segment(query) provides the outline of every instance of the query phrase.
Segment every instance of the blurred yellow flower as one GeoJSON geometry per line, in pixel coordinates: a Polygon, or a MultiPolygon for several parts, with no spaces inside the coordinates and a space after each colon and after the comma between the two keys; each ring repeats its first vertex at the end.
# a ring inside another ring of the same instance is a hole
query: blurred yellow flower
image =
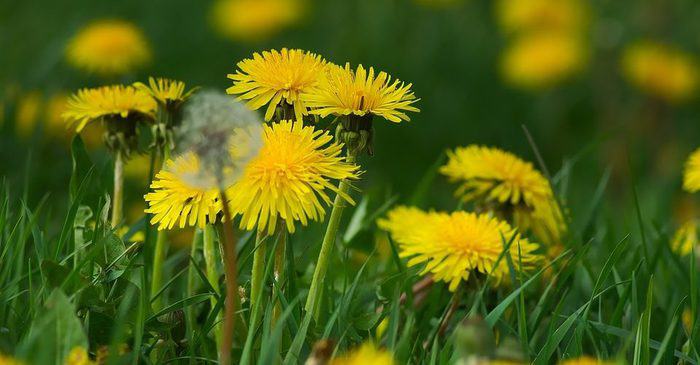
{"type": "Polygon", "coordinates": [[[64,122],[62,115],[67,109],[69,97],[66,93],[60,92],[51,96],[47,102],[45,114],[46,121],[45,130],[48,135],[63,139],[69,139],[69,131],[64,122]]]}
{"type": "Polygon", "coordinates": [[[522,230],[532,229],[533,233],[543,242],[549,245],[558,245],[566,231],[564,218],[548,180],[528,162],[524,161],[513,154],[499,149],[475,145],[460,147],[452,151],[448,151],[448,162],[438,170],[451,181],[461,184],[455,194],[465,202],[475,202],[483,209],[492,210],[512,216],[515,224],[522,230]]]}
{"type": "Polygon", "coordinates": [[[682,51],[663,44],[649,41],[644,41],[631,45],[625,49],[622,58],[622,66],[623,74],[630,83],[644,92],[670,102],[680,102],[688,99],[694,95],[698,86],[699,78],[697,65],[692,56],[682,51]]]}
{"type": "Polygon", "coordinates": [[[693,314],[691,309],[689,308],[685,308],[682,313],[681,318],[681,320],[683,327],[687,333],[691,333],[693,328],[693,314]]]}
{"type": "Polygon", "coordinates": [[[700,190],[700,147],[690,154],[685,164],[683,176],[683,189],[691,193],[694,193],[700,190]]]}
{"type": "Polygon", "coordinates": [[[151,156],[144,154],[136,154],[124,168],[124,177],[140,182],[146,183],[149,176],[151,165],[151,156]]]}
{"type": "Polygon", "coordinates": [[[260,41],[268,38],[291,26],[300,22],[304,15],[306,10],[305,0],[216,0],[211,10],[211,18],[213,27],[220,35],[234,40],[249,41],[260,41]]]}
{"type": "Polygon", "coordinates": [[[24,362],[14,358],[14,357],[0,353],[0,365],[24,365],[24,362]]]}
{"type": "Polygon", "coordinates": [[[500,25],[506,33],[517,33],[537,31],[545,31],[555,33],[576,33],[584,29],[587,22],[588,9],[582,0],[498,0],[497,5],[497,12],[500,25]]]}
{"type": "Polygon", "coordinates": [[[148,43],[140,29],[131,23],[122,20],[110,19],[95,21],[79,31],[69,43],[66,49],[66,57],[69,63],[79,69],[105,76],[117,76],[129,73],[149,62],[151,58],[151,51],[148,43]]]}
{"type": "Polygon", "coordinates": [[[332,114],[338,116],[357,115],[355,116],[376,115],[396,123],[410,120],[405,111],[420,112],[413,104],[418,101],[411,90],[412,83],[406,84],[397,79],[392,81],[391,76],[382,71],[375,75],[375,71],[371,66],[368,71],[360,64],[355,71],[351,69],[349,63],[343,67],[330,64],[325,75],[320,80],[319,85],[301,97],[311,109],[310,113],[325,117],[332,114]]]}
{"type": "MultiPolygon", "coordinates": [[[[279,51],[273,50],[253,54],[253,59],[245,59],[237,64],[238,69],[235,74],[228,74],[227,77],[233,81],[233,85],[226,90],[228,94],[239,95],[238,100],[248,100],[247,104],[251,109],[256,110],[267,104],[267,109],[265,113],[265,120],[269,121],[274,114],[277,106],[283,104],[293,107],[295,120],[301,120],[303,115],[308,115],[307,107],[301,98],[301,94],[308,91],[318,83],[319,78],[326,67],[326,61],[320,56],[304,50],[283,48],[279,51]]],[[[291,119],[292,115],[285,115],[284,119],[291,119]]]]}
{"type": "Polygon", "coordinates": [[[152,191],[144,196],[148,206],[145,212],[153,215],[150,222],[153,225],[158,225],[158,230],[171,229],[175,227],[183,228],[189,226],[203,227],[208,223],[213,223],[220,219],[219,215],[223,207],[221,203],[219,190],[215,188],[205,189],[189,183],[187,177],[196,175],[200,172],[199,160],[194,153],[187,153],[173,160],[168,161],[165,168],[158,172],[150,187],[152,191]]]}
{"type": "Polygon", "coordinates": [[[539,89],[551,87],[558,84],[583,70],[587,60],[587,51],[579,37],[563,34],[539,32],[522,36],[509,45],[502,56],[501,69],[503,76],[507,82],[517,87],[528,89],[539,89]]]}
{"type": "Polygon", "coordinates": [[[106,118],[117,117],[125,119],[129,117],[153,119],[156,107],[156,102],[146,93],[131,86],[115,85],[80,90],[69,99],[67,109],[63,114],[63,119],[70,123],[74,124],[78,133],[89,123],[102,120],[106,118]]]}
{"type": "Polygon", "coordinates": [[[579,358],[563,360],[558,363],[560,365],[610,365],[614,364],[614,362],[597,359],[593,357],[588,356],[579,357],[579,358]]]}
{"type": "Polygon", "coordinates": [[[394,365],[396,363],[391,353],[385,350],[377,348],[375,344],[371,342],[366,342],[358,348],[349,352],[348,354],[331,359],[328,365],[394,365]]]}
{"type": "Polygon", "coordinates": [[[331,200],[325,190],[329,190],[341,195],[346,202],[353,203],[351,197],[341,193],[331,180],[353,179],[358,177],[358,169],[356,165],[345,162],[345,158],[341,157],[342,145],[332,141],[333,137],[325,131],[315,130],[310,126],[304,126],[301,122],[282,121],[265,127],[263,137],[263,145],[258,154],[247,166],[241,179],[227,191],[230,202],[231,211],[242,215],[240,227],[251,231],[257,226],[258,231],[273,233],[278,219],[283,219],[289,232],[295,232],[294,222],[299,220],[304,227],[311,220],[322,220],[326,213],[322,203],[330,204],[331,200]]]}
{"type": "Polygon", "coordinates": [[[388,231],[399,245],[400,257],[410,258],[407,265],[411,266],[426,263],[421,275],[432,274],[434,280],[449,283],[449,291],[455,291],[460,283],[468,280],[471,272],[475,272],[493,276],[497,284],[509,276],[510,271],[506,259],[502,259],[496,267],[496,262],[509,239],[515,238],[509,250],[513,261],[517,266],[521,261],[524,269],[532,268],[541,258],[537,253],[538,246],[524,238],[506,222],[486,214],[478,214],[461,211],[451,213],[435,212],[425,212],[413,207],[397,207],[389,212],[386,218],[378,221],[379,227],[388,231]]]}
{"type": "Polygon", "coordinates": [[[35,130],[37,123],[41,117],[41,113],[44,103],[41,93],[37,91],[31,91],[21,96],[18,101],[16,108],[16,131],[19,136],[25,138],[29,137],[35,130]]]}
{"type": "Polygon", "coordinates": [[[698,245],[698,238],[697,221],[693,220],[689,220],[680,226],[673,236],[670,242],[672,251],[679,255],[684,256],[690,254],[694,247],[696,251],[700,251],[700,247],[698,245]]]}
{"type": "Polygon", "coordinates": [[[64,365],[92,365],[96,364],[95,362],[90,360],[87,350],[81,346],[73,347],[64,362],[64,365]]]}

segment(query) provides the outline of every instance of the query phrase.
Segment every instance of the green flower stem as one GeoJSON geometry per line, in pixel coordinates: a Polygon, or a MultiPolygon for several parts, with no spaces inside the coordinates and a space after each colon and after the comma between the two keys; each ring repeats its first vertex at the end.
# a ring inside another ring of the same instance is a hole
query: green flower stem
{"type": "MultiPolygon", "coordinates": [[[[275,284],[280,287],[280,292],[284,293],[284,285],[282,284],[284,280],[284,270],[286,243],[286,224],[280,224],[277,229],[278,233],[278,239],[275,248],[274,276],[275,284]]],[[[273,315],[272,324],[273,328],[282,312],[281,302],[278,298],[273,309],[273,315]]]]}
{"type": "Polygon", "coordinates": [[[266,248],[266,242],[267,236],[264,232],[258,231],[256,236],[256,240],[254,249],[251,279],[251,291],[250,296],[251,300],[250,307],[251,309],[250,326],[256,326],[260,316],[260,310],[262,306],[260,302],[262,299],[262,294],[264,283],[266,248]]]}
{"type": "MultiPolygon", "coordinates": [[[[206,276],[211,286],[218,295],[220,293],[219,278],[217,267],[218,258],[217,257],[215,243],[215,231],[212,224],[207,224],[203,230],[203,253],[205,264],[205,270],[206,276]]],[[[214,330],[217,347],[219,349],[221,341],[220,330],[221,316],[218,314],[215,329],[214,330]]],[[[212,309],[216,307],[217,300],[214,296],[210,300],[212,309]]]]}
{"type": "Polygon", "coordinates": [[[123,189],[124,177],[123,173],[124,165],[124,157],[122,151],[117,151],[114,155],[114,179],[113,194],[112,211],[111,222],[113,229],[122,221],[123,213],[123,189]]]}
{"type": "MultiPolygon", "coordinates": [[[[163,263],[167,255],[167,234],[165,230],[157,230],[156,244],[154,248],[151,284],[151,295],[155,295],[161,289],[163,281],[163,263]]],[[[153,307],[156,311],[162,308],[162,300],[163,294],[154,300],[153,307]]],[[[162,169],[162,168],[169,157],[169,151],[167,147],[163,151],[163,159],[160,167],[158,170],[162,169]]]]}
{"type": "MultiPolygon", "coordinates": [[[[195,259],[200,243],[202,240],[202,229],[196,229],[191,245],[190,256],[187,278],[187,297],[192,297],[195,295],[196,287],[196,276],[195,259]]],[[[187,323],[188,337],[191,341],[194,337],[194,330],[196,323],[196,316],[194,306],[187,307],[187,323]]],[[[189,363],[193,363],[193,359],[191,359],[189,363]]]]}
{"type": "MultiPolygon", "coordinates": [[[[236,304],[238,297],[237,268],[237,256],[235,240],[233,228],[233,220],[227,203],[222,204],[224,216],[223,233],[223,241],[221,246],[224,265],[226,288],[225,308],[224,321],[221,333],[222,340],[220,346],[220,365],[231,365],[231,354],[236,318],[236,304]]],[[[221,202],[228,202],[225,192],[223,187],[220,187],[221,202]]]]}
{"type": "MultiPolygon", "coordinates": [[[[342,196],[347,194],[350,188],[350,183],[346,180],[342,180],[338,187],[338,193],[335,197],[328,223],[315,269],[304,310],[312,315],[317,322],[318,320],[323,284],[334,244],[338,230],[343,211],[345,207],[345,202],[342,196]]],[[[346,160],[349,163],[355,163],[355,156],[349,153],[346,160]]]]}

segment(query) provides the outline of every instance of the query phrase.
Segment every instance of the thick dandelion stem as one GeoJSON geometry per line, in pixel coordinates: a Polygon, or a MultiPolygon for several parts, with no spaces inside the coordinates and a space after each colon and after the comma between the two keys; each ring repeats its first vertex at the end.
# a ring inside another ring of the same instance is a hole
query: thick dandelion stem
{"type": "Polygon", "coordinates": [[[236,249],[232,218],[227,202],[226,195],[222,187],[220,190],[224,216],[223,233],[223,243],[222,248],[224,265],[226,289],[225,308],[224,321],[222,329],[220,349],[220,363],[223,365],[231,365],[231,352],[234,334],[236,298],[238,294],[237,273],[237,264],[236,249]]]}
{"type": "MultiPolygon", "coordinates": [[[[284,269],[285,258],[286,242],[286,235],[285,226],[283,223],[278,229],[278,239],[275,248],[274,277],[275,285],[280,286],[280,293],[283,293],[284,269]]],[[[281,302],[278,298],[273,309],[273,328],[282,312],[281,302]]]]}
{"type": "MultiPolygon", "coordinates": [[[[191,298],[195,295],[196,287],[196,267],[195,269],[197,252],[202,238],[202,230],[198,229],[195,232],[191,245],[190,256],[187,280],[187,297],[191,298]]],[[[193,339],[194,330],[196,323],[196,315],[194,307],[189,307],[187,310],[187,326],[189,334],[188,339],[193,339]]],[[[189,363],[193,363],[192,358],[189,363]]]]}
{"type": "MultiPolygon", "coordinates": [[[[337,194],[335,198],[324,237],[322,243],[305,306],[305,311],[313,315],[314,319],[318,321],[319,311],[323,284],[328,267],[329,262],[344,208],[346,203],[343,196],[347,194],[350,188],[350,183],[346,180],[342,180],[339,185],[337,194]]],[[[354,156],[350,155],[346,159],[350,163],[354,163],[354,156]]]]}
{"type": "Polygon", "coordinates": [[[117,226],[121,222],[123,213],[123,187],[124,177],[123,173],[124,165],[124,157],[122,151],[117,151],[114,155],[114,180],[113,193],[112,210],[111,223],[113,228],[117,226]]]}
{"type": "Polygon", "coordinates": [[[267,237],[264,232],[258,231],[256,236],[256,240],[254,250],[251,277],[251,291],[250,295],[251,301],[250,305],[251,311],[250,326],[256,326],[260,316],[260,309],[263,307],[261,302],[264,283],[266,249],[266,242],[267,237]]]}
{"type": "MultiPolygon", "coordinates": [[[[203,230],[203,247],[202,247],[205,264],[205,271],[207,279],[209,283],[216,293],[220,294],[219,279],[217,265],[218,259],[217,259],[215,243],[215,232],[214,228],[211,224],[207,224],[203,230]]],[[[217,315],[217,319],[214,333],[218,349],[221,343],[221,332],[220,327],[221,317],[217,315]]],[[[216,307],[217,301],[216,297],[212,297],[210,301],[212,309],[216,307]]]]}
{"type": "MultiPolygon", "coordinates": [[[[156,295],[161,290],[163,274],[163,263],[167,254],[167,233],[163,230],[158,230],[157,235],[156,244],[154,249],[154,253],[152,269],[151,290],[152,295],[156,295]]],[[[153,301],[153,307],[156,311],[161,309],[163,295],[161,294],[153,301]]]]}

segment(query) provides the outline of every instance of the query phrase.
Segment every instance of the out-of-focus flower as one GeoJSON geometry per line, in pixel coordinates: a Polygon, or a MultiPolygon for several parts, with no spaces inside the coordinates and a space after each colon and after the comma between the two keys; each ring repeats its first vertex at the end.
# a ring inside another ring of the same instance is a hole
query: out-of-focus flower
{"type": "Polygon", "coordinates": [[[14,357],[0,353],[0,365],[24,365],[24,362],[14,358],[14,357]]]}
{"type": "Polygon", "coordinates": [[[603,360],[588,356],[582,356],[582,357],[571,359],[563,360],[558,363],[560,365],[611,365],[615,364],[615,362],[603,360]]]}
{"type": "Polygon", "coordinates": [[[158,230],[171,229],[175,227],[182,228],[190,226],[203,227],[208,223],[214,223],[218,221],[222,207],[219,190],[215,185],[209,188],[204,188],[189,184],[185,176],[199,174],[199,160],[193,152],[181,156],[174,160],[168,161],[165,168],[158,173],[150,187],[152,191],[145,195],[145,199],[149,206],[145,212],[153,215],[150,223],[158,226],[158,230]]]}
{"type": "Polygon", "coordinates": [[[81,346],[77,346],[72,348],[65,360],[63,365],[95,365],[96,363],[89,358],[87,350],[81,346]]]}
{"type": "Polygon", "coordinates": [[[67,110],[69,97],[66,93],[60,92],[51,96],[48,100],[46,105],[45,116],[46,120],[45,131],[50,136],[62,139],[68,139],[70,133],[64,122],[62,115],[67,110]]]}
{"type": "Polygon", "coordinates": [[[138,154],[130,160],[130,163],[125,166],[124,173],[125,177],[136,181],[146,183],[149,176],[151,165],[151,156],[144,154],[138,154]]]}
{"type": "Polygon", "coordinates": [[[501,69],[504,79],[514,86],[526,89],[540,89],[552,87],[582,71],[586,65],[587,57],[587,51],[582,40],[577,36],[546,32],[540,32],[525,35],[514,40],[502,55],[501,69]]]}
{"type": "Polygon", "coordinates": [[[271,37],[283,30],[300,22],[306,11],[306,0],[216,0],[211,10],[211,18],[213,27],[220,35],[234,40],[247,41],[260,41],[271,37]]]}
{"type": "Polygon", "coordinates": [[[679,255],[684,256],[690,254],[695,247],[696,252],[700,253],[700,248],[698,244],[698,232],[697,228],[698,222],[695,220],[689,220],[680,226],[673,236],[670,242],[672,251],[679,255]]]}
{"type": "Polygon", "coordinates": [[[681,318],[681,320],[683,327],[687,333],[691,333],[693,328],[693,314],[691,309],[689,308],[685,308],[682,313],[681,318]]]}
{"type": "Polygon", "coordinates": [[[149,62],[151,58],[151,52],[148,42],[140,29],[131,23],[122,20],[111,19],[107,20],[99,20],[89,24],[75,35],[66,48],[66,57],[69,63],[79,69],[105,76],[116,76],[129,73],[149,62]]]}
{"type": "Polygon", "coordinates": [[[44,106],[43,98],[40,92],[36,91],[32,91],[25,94],[19,98],[16,108],[16,131],[19,136],[25,138],[29,137],[35,130],[37,123],[41,117],[41,113],[44,106]]]}
{"type": "Polygon", "coordinates": [[[692,56],[682,51],[663,44],[650,41],[642,41],[625,48],[622,58],[622,68],[624,76],[630,83],[644,92],[669,102],[680,102],[691,98],[696,92],[700,80],[696,61],[692,56]]]}
{"type": "MultiPolygon", "coordinates": [[[[238,69],[235,74],[230,74],[226,76],[233,81],[233,85],[226,90],[228,94],[239,95],[238,100],[248,100],[247,104],[251,109],[256,110],[267,104],[265,115],[265,120],[270,121],[278,105],[282,106],[293,107],[295,120],[301,120],[303,115],[307,115],[308,111],[304,101],[300,98],[301,94],[309,91],[312,87],[316,86],[326,67],[326,61],[320,56],[313,53],[297,49],[288,50],[284,48],[279,51],[273,50],[253,54],[253,59],[245,59],[237,64],[238,69]]],[[[285,115],[282,119],[291,119],[293,115],[285,115]]]]}
{"type": "Polygon", "coordinates": [[[329,365],[394,365],[396,363],[391,353],[385,350],[377,348],[375,344],[371,342],[367,342],[358,348],[344,355],[343,355],[330,360],[329,365]]]}
{"type": "Polygon", "coordinates": [[[449,283],[449,290],[454,292],[462,281],[467,281],[472,272],[493,276],[497,284],[509,275],[510,271],[507,261],[503,259],[496,265],[498,258],[503,251],[506,243],[513,238],[509,251],[514,263],[522,264],[524,270],[531,268],[542,259],[537,253],[538,245],[528,241],[506,222],[486,214],[478,214],[461,211],[451,213],[433,212],[425,212],[413,207],[397,207],[388,213],[387,218],[378,221],[379,227],[388,231],[399,245],[400,256],[409,258],[408,265],[426,264],[420,275],[432,274],[434,280],[449,283]]]}
{"type": "Polygon", "coordinates": [[[460,147],[452,151],[448,151],[448,162],[440,168],[440,172],[448,177],[450,181],[461,184],[456,193],[464,202],[475,202],[479,209],[494,211],[507,218],[512,217],[516,225],[523,231],[531,229],[540,240],[549,245],[559,245],[566,230],[563,214],[554,196],[553,190],[546,178],[529,163],[508,152],[495,148],[491,148],[475,145],[460,147]]]}
{"type": "Polygon", "coordinates": [[[497,12],[500,25],[506,33],[518,33],[538,31],[545,31],[555,33],[575,34],[585,28],[588,16],[588,9],[582,0],[498,0],[497,5],[497,12]]]}
{"type": "Polygon", "coordinates": [[[685,164],[683,176],[683,189],[691,193],[694,193],[700,190],[700,147],[690,154],[685,164]]]}
{"type": "Polygon", "coordinates": [[[156,107],[155,101],[146,93],[131,86],[115,85],[80,90],[70,98],[67,109],[63,114],[63,118],[68,122],[74,124],[77,132],[81,132],[84,127],[89,123],[112,118],[126,119],[131,117],[140,118],[153,119],[156,107]]]}
{"type": "Polygon", "coordinates": [[[322,220],[325,214],[324,203],[329,205],[331,201],[325,190],[340,194],[345,201],[352,203],[352,199],[347,195],[342,193],[330,181],[357,178],[358,166],[345,162],[345,158],[341,157],[342,145],[332,141],[332,136],[326,132],[314,130],[311,126],[304,127],[301,122],[282,121],[265,127],[263,137],[263,146],[256,157],[248,164],[242,177],[227,193],[230,200],[231,211],[241,214],[241,228],[252,230],[257,226],[258,231],[274,232],[278,219],[283,219],[289,232],[295,232],[295,221],[300,221],[303,226],[310,220],[322,220]]]}
{"type": "Polygon", "coordinates": [[[310,113],[325,117],[329,115],[344,116],[353,115],[362,117],[368,115],[381,117],[395,123],[411,120],[404,112],[420,112],[413,104],[418,101],[411,90],[412,83],[406,84],[396,79],[392,81],[391,76],[382,71],[375,75],[374,68],[370,67],[368,71],[360,64],[355,71],[351,69],[349,63],[344,66],[329,65],[325,74],[321,79],[318,85],[309,92],[302,95],[302,98],[311,109],[310,113]]]}

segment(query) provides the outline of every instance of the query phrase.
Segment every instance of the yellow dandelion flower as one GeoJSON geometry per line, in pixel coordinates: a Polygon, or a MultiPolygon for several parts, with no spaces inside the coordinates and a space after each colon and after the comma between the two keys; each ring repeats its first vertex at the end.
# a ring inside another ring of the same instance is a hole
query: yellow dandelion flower
{"type": "Polygon", "coordinates": [[[105,76],[114,76],[121,75],[131,72],[149,62],[151,58],[151,52],[148,43],[140,29],[131,23],[120,20],[99,20],[90,24],[78,32],[68,45],[66,49],[66,57],[69,63],[77,68],[105,76]]]}
{"type": "Polygon", "coordinates": [[[156,176],[150,187],[152,191],[144,196],[148,206],[145,212],[153,215],[150,222],[153,225],[158,225],[158,230],[171,229],[175,227],[182,228],[190,226],[204,227],[205,224],[216,222],[223,207],[221,203],[219,190],[214,187],[208,189],[188,183],[188,176],[194,176],[200,173],[200,162],[194,153],[187,153],[174,160],[168,161],[165,168],[160,171],[156,176]]]}
{"type": "Polygon", "coordinates": [[[685,308],[682,313],[681,318],[681,322],[683,326],[683,327],[687,333],[691,333],[693,328],[693,320],[694,322],[692,310],[689,308],[685,308]]]}
{"type": "Polygon", "coordinates": [[[368,71],[360,64],[355,71],[351,69],[349,63],[343,67],[330,64],[317,86],[301,96],[311,109],[310,113],[325,117],[332,114],[338,116],[357,115],[355,116],[375,115],[397,123],[411,120],[405,112],[420,112],[413,104],[418,101],[411,90],[412,83],[406,84],[397,79],[392,82],[391,76],[382,71],[375,75],[375,70],[371,66],[368,71]]]}
{"type": "Polygon", "coordinates": [[[186,86],[184,82],[165,78],[157,78],[149,77],[148,85],[140,82],[135,83],[134,87],[150,95],[159,104],[168,109],[176,109],[190,97],[197,89],[192,89],[185,91],[186,86]]]}
{"type": "Polygon", "coordinates": [[[432,212],[425,212],[413,207],[397,207],[388,213],[387,218],[377,221],[380,228],[388,231],[399,245],[400,257],[409,258],[408,265],[426,264],[420,275],[432,274],[434,280],[449,283],[449,291],[455,291],[460,283],[467,280],[472,272],[490,275],[499,283],[510,274],[507,260],[502,260],[496,265],[498,258],[504,249],[504,240],[515,238],[510,248],[510,254],[515,263],[522,262],[523,268],[530,268],[541,259],[536,252],[538,245],[530,242],[519,234],[507,223],[487,214],[478,214],[461,211],[452,213],[432,212]]]}
{"type": "Polygon", "coordinates": [[[502,29],[508,33],[518,33],[536,31],[562,32],[567,33],[580,31],[585,27],[587,20],[588,10],[583,1],[579,0],[500,0],[497,4],[497,13],[499,22],[502,29]]]}
{"type": "Polygon", "coordinates": [[[681,102],[691,97],[697,89],[700,78],[696,62],[690,55],[666,45],[647,41],[634,44],[625,49],[622,58],[622,66],[623,74],[630,83],[642,91],[670,102],[681,102]]]}
{"type": "Polygon", "coordinates": [[[700,190],[700,147],[690,154],[685,164],[683,176],[683,189],[691,193],[694,193],[700,190]]]}
{"type": "Polygon", "coordinates": [[[4,355],[0,352],[0,365],[24,365],[24,362],[14,358],[8,355],[4,355]]]}
{"type": "Polygon", "coordinates": [[[47,102],[45,114],[46,114],[46,131],[49,135],[63,139],[67,139],[69,135],[62,116],[67,110],[69,97],[66,93],[60,92],[51,96],[47,102]]]}
{"type": "Polygon", "coordinates": [[[614,364],[614,362],[602,360],[592,357],[588,356],[579,357],[579,358],[563,360],[558,363],[560,365],[610,365],[614,364]]]}
{"type": "Polygon", "coordinates": [[[673,236],[670,242],[672,251],[682,256],[690,254],[695,246],[695,251],[700,251],[700,247],[698,245],[699,241],[698,240],[697,221],[693,220],[689,220],[680,226],[673,236]]]}
{"type": "Polygon", "coordinates": [[[508,152],[495,148],[491,148],[475,145],[460,147],[452,151],[448,151],[448,162],[439,169],[449,180],[461,184],[455,193],[465,202],[474,202],[484,206],[480,208],[495,209],[512,214],[516,225],[523,230],[532,229],[536,236],[545,243],[552,245],[558,244],[566,231],[563,215],[547,179],[529,163],[508,152]]]}
{"type": "Polygon", "coordinates": [[[242,214],[241,228],[252,230],[257,225],[258,231],[274,232],[277,220],[283,219],[289,232],[295,232],[294,222],[299,221],[306,226],[309,220],[322,220],[325,213],[323,203],[330,204],[331,200],[326,191],[330,190],[341,195],[347,202],[354,203],[349,196],[341,193],[331,180],[352,179],[358,177],[358,166],[346,162],[341,155],[342,145],[332,142],[333,138],[326,132],[315,130],[298,122],[282,121],[272,125],[266,125],[263,134],[263,145],[258,154],[247,166],[241,178],[227,193],[232,211],[242,214]]]}
{"type": "Polygon", "coordinates": [[[86,125],[90,123],[108,118],[117,117],[125,119],[130,117],[143,118],[153,118],[156,107],[155,101],[146,93],[131,86],[116,85],[112,86],[105,86],[97,88],[90,88],[82,89],[72,96],[68,102],[67,109],[63,115],[63,118],[70,123],[75,124],[77,132],[81,132],[86,125]]]}
{"type": "Polygon", "coordinates": [[[330,360],[329,365],[394,365],[396,363],[391,353],[383,349],[377,348],[375,344],[371,342],[367,342],[358,348],[342,356],[330,360]]]}
{"type": "Polygon", "coordinates": [[[96,363],[90,360],[87,350],[81,346],[77,346],[72,348],[65,360],[63,365],[93,365],[96,363]]]}
{"type": "Polygon", "coordinates": [[[583,43],[578,37],[566,34],[543,32],[534,34],[528,34],[515,40],[504,52],[502,56],[501,71],[505,80],[514,86],[526,89],[540,89],[554,86],[583,70],[587,59],[586,52],[583,43]]]}
{"type": "MultiPolygon", "coordinates": [[[[303,115],[308,115],[307,107],[301,98],[301,94],[308,91],[318,83],[319,78],[326,66],[326,61],[320,56],[313,53],[297,49],[289,50],[284,48],[279,51],[273,50],[253,54],[253,59],[245,59],[237,64],[238,69],[235,74],[228,74],[227,77],[233,81],[233,85],[226,90],[228,94],[239,95],[238,100],[248,100],[247,104],[251,109],[256,110],[267,104],[264,120],[269,121],[273,116],[277,106],[283,103],[293,106],[295,120],[301,120],[303,115]]],[[[292,118],[288,114],[287,119],[292,118]]]]}
{"type": "Polygon", "coordinates": [[[217,0],[213,5],[211,11],[211,19],[214,29],[221,35],[234,40],[253,41],[259,41],[270,37],[288,27],[300,22],[304,15],[306,7],[305,0],[217,0]]]}
{"type": "Polygon", "coordinates": [[[41,114],[44,104],[43,96],[37,91],[32,91],[22,96],[18,101],[16,108],[16,115],[15,119],[16,123],[16,131],[18,135],[24,138],[29,137],[34,132],[37,123],[41,116],[41,114]]]}

